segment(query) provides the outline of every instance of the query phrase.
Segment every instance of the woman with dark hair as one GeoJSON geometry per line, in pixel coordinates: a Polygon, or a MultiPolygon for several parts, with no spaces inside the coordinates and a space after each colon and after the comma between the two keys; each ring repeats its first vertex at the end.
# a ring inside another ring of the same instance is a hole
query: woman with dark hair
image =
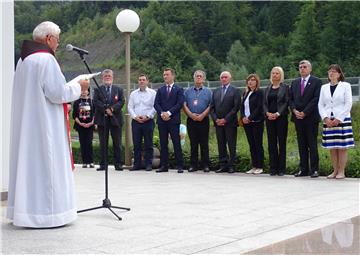
{"type": "Polygon", "coordinates": [[[354,145],[351,117],[350,113],[352,105],[352,98],[351,85],[343,80],[345,80],[341,67],[337,64],[331,64],[328,69],[328,79],[330,82],[322,86],[318,103],[319,113],[323,122],[322,147],[330,150],[330,154],[333,168],[333,172],[327,177],[331,179],[335,178],[337,179],[341,179],[345,178],[345,169],[347,161],[347,149],[355,146],[354,145]]]}
{"type": "Polygon", "coordinates": [[[249,174],[261,174],[263,171],[263,163],[264,159],[263,140],[264,121],[263,102],[263,93],[260,89],[260,80],[257,74],[250,74],[246,79],[246,89],[242,97],[240,111],[241,115],[241,119],[246,135],[249,145],[251,154],[252,164],[252,168],[245,173],[249,174]]]}
{"type": "Polygon", "coordinates": [[[285,173],[286,167],[286,145],[288,129],[288,109],[289,97],[288,86],[283,83],[284,77],[283,69],[279,66],[276,66],[271,69],[270,80],[271,84],[265,89],[264,106],[264,110],[266,117],[266,123],[268,143],[268,147],[270,166],[270,176],[278,175],[282,177],[285,173]]]}

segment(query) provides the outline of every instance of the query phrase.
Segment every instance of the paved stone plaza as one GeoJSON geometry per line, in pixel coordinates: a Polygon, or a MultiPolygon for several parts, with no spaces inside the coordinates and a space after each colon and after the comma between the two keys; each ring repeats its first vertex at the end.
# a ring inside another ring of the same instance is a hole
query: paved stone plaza
{"type": "MultiPolygon", "coordinates": [[[[15,228],[5,217],[6,202],[2,206],[2,254],[22,253],[51,254],[57,253],[72,254],[239,254],[252,251],[268,245],[292,238],[300,235],[359,215],[359,179],[328,180],[323,177],[317,179],[286,177],[271,177],[265,174],[259,176],[240,174],[220,174],[199,172],[179,174],[174,171],[160,173],[140,171],[132,172],[125,170],[120,173],[109,167],[109,196],[113,205],[124,207],[130,207],[131,211],[115,210],[124,220],[118,221],[111,212],[105,209],[81,213],[73,224],[61,228],[37,230],[33,229],[15,228]]],[[[78,208],[83,209],[101,205],[104,194],[104,173],[78,167],[75,173],[78,208]]]]}

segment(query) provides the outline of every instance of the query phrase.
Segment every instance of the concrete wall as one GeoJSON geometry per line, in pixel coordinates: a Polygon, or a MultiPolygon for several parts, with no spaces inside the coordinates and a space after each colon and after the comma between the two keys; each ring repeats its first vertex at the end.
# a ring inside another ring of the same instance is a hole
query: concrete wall
{"type": "Polygon", "coordinates": [[[0,181],[1,185],[1,200],[5,200],[7,197],[8,184],[9,168],[9,148],[10,126],[10,118],[11,98],[13,81],[14,71],[14,4],[13,0],[6,0],[4,1],[0,1],[1,21],[1,36],[0,40],[1,56],[0,68],[1,86],[0,121],[1,119],[0,132],[1,136],[0,137],[1,151],[0,155],[1,169],[0,181]]]}

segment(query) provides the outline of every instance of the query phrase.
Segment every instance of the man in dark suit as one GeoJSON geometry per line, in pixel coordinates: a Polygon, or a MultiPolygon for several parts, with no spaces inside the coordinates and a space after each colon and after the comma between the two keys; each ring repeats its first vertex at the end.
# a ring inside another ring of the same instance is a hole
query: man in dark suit
{"type": "Polygon", "coordinates": [[[174,83],[175,78],[175,74],[174,70],[170,68],[166,68],[163,73],[163,77],[165,82],[164,86],[160,87],[157,91],[154,104],[154,107],[157,112],[157,121],[160,139],[161,152],[160,159],[160,163],[161,167],[156,172],[168,172],[168,145],[169,133],[173,144],[175,156],[177,163],[178,173],[183,173],[183,158],[179,132],[181,119],[181,111],[184,101],[184,96],[183,89],[174,83]]]}
{"type": "Polygon", "coordinates": [[[311,75],[312,68],[311,63],[307,60],[302,60],[299,64],[300,77],[292,82],[290,90],[290,99],[289,103],[292,114],[292,121],[294,121],[297,135],[298,146],[300,158],[300,167],[299,172],[295,174],[295,177],[306,176],[310,174],[312,178],[318,177],[319,159],[317,147],[317,143],[318,127],[320,119],[318,111],[318,101],[322,84],[321,80],[316,77],[311,75]],[[309,158],[310,160],[310,167],[309,164],[309,158]]]}
{"type": "Polygon", "coordinates": [[[237,114],[240,104],[240,97],[239,90],[230,85],[231,77],[230,72],[225,71],[220,74],[221,86],[213,91],[210,113],[215,125],[218,147],[220,169],[216,171],[217,173],[224,172],[234,173],[234,165],[236,154],[237,129],[238,123],[237,114]],[[229,150],[230,157],[228,157],[227,146],[229,150]]]}
{"type": "Polygon", "coordinates": [[[108,162],[108,148],[109,130],[113,141],[114,162],[115,170],[122,171],[121,148],[122,126],[123,122],[122,109],[124,102],[123,89],[113,85],[113,70],[107,69],[102,72],[102,77],[103,85],[100,87],[101,93],[97,88],[94,92],[94,96],[93,100],[95,107],[95,117],[94,121],[98,128],[100,145],[101,155],[100,166],[97,171],[105,170],[105,166],[108,162]]]}

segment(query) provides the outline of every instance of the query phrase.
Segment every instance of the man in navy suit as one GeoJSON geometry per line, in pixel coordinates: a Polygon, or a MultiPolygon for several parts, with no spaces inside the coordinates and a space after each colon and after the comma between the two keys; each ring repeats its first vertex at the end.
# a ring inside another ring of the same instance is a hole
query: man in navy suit
{"type": "Polygon", "coordinates": [[[175,158],[177,163],[178,173],[183,173],[183,158],[179,132],[181,119],[181,111],[184,101],[184,96],[183,89],[174,83],[175,78],[175,74],[174,70],[170,68],[166,68],[163,73],[163,76],[165,83],[162,87],[158,89],[155,98],[154,107],[157,112],[157,121],[160,139],[161,152],[160,159],[160,168],[156,172],[168,172],[168,141],[169,133],[173,143],[175,158]]]}
{"type": "Polygon", "coordinates": [[[100,166],[97,171],[105,170],[105,165],[107,165],[108,159],[108,147],[109,131],[110,131],[113,142],[114,162],[115,170],[119,171],[123,170],[121,158],[121,142],[123,118],[122,113],[122,109],[124,102],[123,90],[119,87],[113,85],[113,70],[107,69],[102,72],[103,85],[100,88],[102,92],[95,88],[93,100],[95,107],[95,117],[94,122],[98,127],[100,145],[101,153],[100,166]]]}
{"type": "Polygon", "coordinates": [[[311,75],[312,68],[311,63],[307,60],[302,60],[299,64],[300,77],[292,82],[290,90],[290,99],[289,103],[292,114],[292,120],[294,121],[297,135],[297,139],[300,159],[300,167],[299,172],[295,174],[295,177],[307,176],[310,174],[312,178],[318,177],[319,159],[317,147],[317,143],[318,127],[320,119],[318,108],[318,102],[322,83],[320,79],[311,75]]]}

